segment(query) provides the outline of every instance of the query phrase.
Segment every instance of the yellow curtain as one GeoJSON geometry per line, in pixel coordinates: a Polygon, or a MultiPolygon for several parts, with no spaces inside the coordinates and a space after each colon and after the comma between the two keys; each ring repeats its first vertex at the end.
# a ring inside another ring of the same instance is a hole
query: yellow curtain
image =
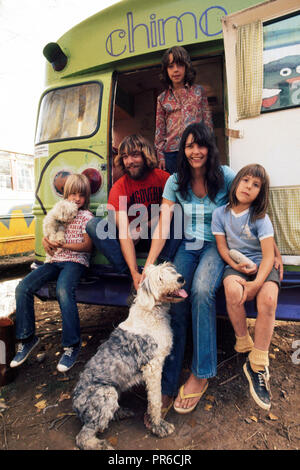
{"type": "Polygon", "coordinates": [[[237,66],[237,109],[238,119],[242,119],[257,116],[260,114],[262,100],[263,80],[263,28],[261,20],[256,22],[238,27],[237,36],[237,46],[236,50],[237,66]]]}
{"type": "Polygon", "coordinates": [[[279,187],[271,188],[270,192],[268,213],[273,224],[276,243],[282,255],[296,256],[300,256],[300,186],[291,186],[289,187],[279,187]]]}

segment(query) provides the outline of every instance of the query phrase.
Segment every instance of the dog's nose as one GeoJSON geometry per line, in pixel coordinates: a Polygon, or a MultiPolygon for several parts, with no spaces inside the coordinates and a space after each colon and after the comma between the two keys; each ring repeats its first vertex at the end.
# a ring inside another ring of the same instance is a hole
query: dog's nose
{"type": "Polygon", "coordinates": [[[185,281],[184,277],[183,276],[179,276],[177,280],[179,283],[184,283],[185,281]]]}

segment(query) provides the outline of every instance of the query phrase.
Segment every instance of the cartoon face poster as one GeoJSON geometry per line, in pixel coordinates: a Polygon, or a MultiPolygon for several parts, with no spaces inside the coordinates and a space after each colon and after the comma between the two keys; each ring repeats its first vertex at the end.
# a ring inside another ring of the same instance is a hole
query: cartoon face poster
{"type": "Polygon", "coordinates": [[[300,14],[264,25],[264,54],[263,58],[264,66],[264,83],[263,88],[262,111],[276,110],[300,105],[300,14]]]}

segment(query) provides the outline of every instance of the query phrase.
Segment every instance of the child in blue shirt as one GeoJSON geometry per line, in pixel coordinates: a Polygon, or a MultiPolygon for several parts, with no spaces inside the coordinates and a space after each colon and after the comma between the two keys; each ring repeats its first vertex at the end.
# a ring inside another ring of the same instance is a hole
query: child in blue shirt
{"type": "Polygon", "coordinates": [[[280,280],[280,273],[274,266],[274,234],[272,224],[267,214],[269,187],[269,179],[264,168],[260,165],[254,164],[242,168],[236,176],[232,184],[228,204],[220,207],[214,211],[212,219],[212,232],[215,236],[219,253],[227,264],[223,278],[226,300],[227,310],[235,332],[236,338],[235,350],[239,352],[250,352],[243,369],[249,382],[251,395],[259,406],[265,409],[269,409],[271,405],[269,387],[268,352],[273,332],[280,280]],[[254,344],[248,332],[244,302],[256,298],[257,306],[257,316],[255,331],[254,344]],[[233,260],[228,251],[232,249],[237,250],[255,263],[251,268],[245,263],[238,263],[233,260]]]}

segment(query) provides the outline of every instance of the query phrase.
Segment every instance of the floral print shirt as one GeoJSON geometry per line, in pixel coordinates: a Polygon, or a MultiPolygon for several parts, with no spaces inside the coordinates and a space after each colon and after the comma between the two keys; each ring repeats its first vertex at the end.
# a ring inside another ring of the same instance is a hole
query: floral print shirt
{"type": "Polygon", "coordinates": [[[157,99],[156,121],[155,142],[155,147],[157,154],[158,160],[164,159],[164,152],[169,152],[178,151],[181,137],[184,130],[189,124],[203,121],[213,131],[212,120],[207,98],[205,91],[201,85],[194,85],[190,86],[186,84],[185,87],[176,90],[171,87],[160,94],[157,99]]]}

